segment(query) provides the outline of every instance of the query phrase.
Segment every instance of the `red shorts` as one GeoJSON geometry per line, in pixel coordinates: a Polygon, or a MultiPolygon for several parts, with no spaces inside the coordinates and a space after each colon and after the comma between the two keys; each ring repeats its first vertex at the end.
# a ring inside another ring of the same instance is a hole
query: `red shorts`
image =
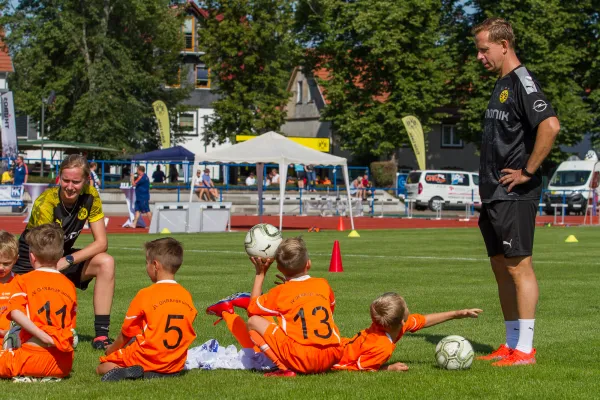
{"type": "Polygon", "coordinates": [[[74,356],[73,352],[63,352],[55,348],[44,348],[26,343],[21,348],[13,350],[4,350],[0,351],[0,378],[9,378],[17,376],[40,377],[52,377],[63,378],[69,375],[72,369],[73,360],[74,356]]]}
{"type": "Polygon", "coordinates": [[[306,345],[300,344],[288,337],[282,329],[277,324],[270,324],[263,336],[265,341],[284,365],[295,372],[306,374],[311,374],[324,372],[330,370],[334,364],[338,362],[342,355],[343,349],[340,344],[335,344],[326,346],[316,345],[306,345]]]}

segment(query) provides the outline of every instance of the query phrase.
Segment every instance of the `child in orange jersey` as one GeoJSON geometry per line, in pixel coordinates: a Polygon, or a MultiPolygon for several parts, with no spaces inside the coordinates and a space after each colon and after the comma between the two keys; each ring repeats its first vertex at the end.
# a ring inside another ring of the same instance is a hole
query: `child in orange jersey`
{"type": "Polygon", "coordinates": [[[124,379],[135,379],[143,377],[145,372],[148,377],[165,376],[179,373],[184,367],[189,346],[194,340],[196,335],[192,325],[197,313],[190,293],[173,279],[183,261],[183,249],[181,243],[172,238],[162,238],[145,243],[146,255],[146,272],[154,284],[139,291],[132,301],[128,310],[120,333],[114,343],[107,348],[106,356],[100,357],[101,364],[97,368],[97,373],[103,376],[101,381],[116,381],[124,379]]]}
{"type": "Polygon", "coordinates": [[[400,362],[389,365],[384,365],[391,357],[397,343],[406,332],[414,332],[452,319],[471,318],[476,318],[482,310],[478,309],[468,309],[423,315],[419,314],[409,314],[405,300],[397,294],[389,292],[384,294],[373,301],[370,307],[372,325],[368,328],[361,331],[351,338],[342,338],[342,344],[344,348],[342,358],[333,366],[333,370],[351,370],[374,371],[380,370],[403,371],[408,370],[408,366],[400,362]]]}
{"type": "Polygon", "coordinates": [[[7,307],[8,318],[21,326],[20,337],[22,345],[19,349],[0,351],[0,377],[5,378],[21,376],[32,377],[49,377],[60,378],[68,376],[72,368],[73,358],[73,336],[72,331],[76,323],[76,293],[74,285],[56,269],[56,265],[63,255],[64,234],[61,228],[53,224],[46,224],[31,229],[27,236],[31,264],[34,270],[20,277],[16,285],[16,290],[11,296],[7,307]]]}
{"type": "Polygon", "coordinates": [[[11,296],[15,292],[18,276],[12,273],[12,268],[18,257],[18,242],[15,236],[3,230],[0,230],[0,338],[2,338],[7,334],[10,327],[10,322],[7,311],[9,300],[11,296]]]}
{"type": "Polygon", "coordinates": [[[286,282],[271,289],[268,293],[261,295],[263,281],[273,260],[256,258],[251,259],[257,270],[248,311],[249,315],[248,326],[253,342],[279,367],[279,371],[271,374],[278,376],[293,376],[295,372],[306,374],[322,372],[328,370],[338,361],[342,354],[341,339],[332,315],[335,302],[334,294],[327,281],[322,278],[312,278],[307,273],[311,264],[305,242],[300,238],[289,238],[282,241],[276,252],[277,269],[285,276],[286,282]],[[276,316],[280,324],[275,324],[271,318],[264,318],[276,316]]]}

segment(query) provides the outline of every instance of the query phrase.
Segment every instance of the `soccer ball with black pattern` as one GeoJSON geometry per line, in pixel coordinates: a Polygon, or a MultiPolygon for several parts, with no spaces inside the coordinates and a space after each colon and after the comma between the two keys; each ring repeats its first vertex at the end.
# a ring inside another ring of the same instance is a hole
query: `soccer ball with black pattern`
{"type": "Polygon", "coordinates": [[[463,337],[456,335],[452,335],[444,338],[437,344],[435,354],[436,361],[439,367],[449,370],[460,370],[470,368],[474,358],[474,351],[470,342],[463,337]]]}
{"type": "Polygon", "coordinates": [[[248,232],[245,238],[245,249],[248,255],[252,257],[270,258],[274,258],[277,249],[282,240],[282,234],[275,226],[265,223],[261,223],[252,227],[248,232]]]}

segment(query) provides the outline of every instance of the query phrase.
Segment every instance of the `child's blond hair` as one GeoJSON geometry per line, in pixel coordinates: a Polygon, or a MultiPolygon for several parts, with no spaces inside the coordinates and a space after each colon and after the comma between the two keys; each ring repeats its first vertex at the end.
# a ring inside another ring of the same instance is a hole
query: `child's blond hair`
{"type": "Polygon", "coordinates": [[[277,264],[284,270],[284,275],[287,271],[290,275],[301,271],[307,264],[309,260],[309,256],[305,241],[300,237],[296,237],[294,238],[288,238],[283,240],[280,244],[276,252],[275,257],[277,264]]]}
{"type": "Polygon", "coordinates": [[[29,229],[26,235],[26,240],[29,246],[29,250],[42,265],[55,265],[62,257],[64,253],[64,232],[57,224],[45,224],[29,229]]]}
{"type": "Polygon", "coordinates": [[[8,258],[13,259],[17,258],[18,254],[18,241],[14,235],[4,230],[0,230],[0,255],[8,258]]]}
{"type": "Polygon", "coordinates": [[[146,251],[146,255],[147,261],[158,261],[170,272],[175,274],[183,263],[183,247],[181,243],[173,238],[168,237],[158,239],[145,243],[144,247],[146,251]]]}
{"type": "Polygon", "coordinates": [[[409,312],[405,301],[399,294],[392,292],[387,292],[377,298],[371,303],[370,310],[372,321],[384,328],[396,328],[403,324],[409,312]]]}

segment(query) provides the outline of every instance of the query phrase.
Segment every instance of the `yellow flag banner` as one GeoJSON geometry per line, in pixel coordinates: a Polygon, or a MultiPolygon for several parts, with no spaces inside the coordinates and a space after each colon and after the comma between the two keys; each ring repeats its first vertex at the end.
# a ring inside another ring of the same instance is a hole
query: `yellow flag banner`
{"type": "Polygon", "coordinates": [[[425,153],[424,136],[421,124],[417,118],[413,116],[408,116],[401,119],[408,133],[418,164],[420,170],[426,170],[426,160],[425,153]]]}
{"type": "Polygon", "coordinates": [[[157,100],[152,105],[154,109],[158,123],[159,132],[161,137],[161,144],[163,149],[170,148],[170,126],[169,115],[168,110],[166,105],[163,101],[157,100]]]}

